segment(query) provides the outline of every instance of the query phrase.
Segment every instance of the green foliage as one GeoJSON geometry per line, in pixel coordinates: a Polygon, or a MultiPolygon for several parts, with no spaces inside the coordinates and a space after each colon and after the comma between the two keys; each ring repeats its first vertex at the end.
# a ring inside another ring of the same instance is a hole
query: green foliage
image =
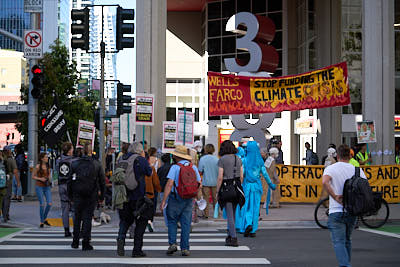
{"type": "MultiPolygon", "coordinates": [[[[96,103],[92,97],[79,97],[77,93],[78,75],[76,71],[76,62],[69,63],[69,58],[68,51],[64,45],[57,39],[51,47],[51,52],[44,54],[44,58],[38,63],[43,66],[45,79],[45,83],[43,93],[43,97],[38,102],[38,124],[40,121],[41,115],[49,110],[56,97],[59,106],[63,111],[69,133],[73,143],[76,141],[79,120],[94,121],[94,112],[96,103]]],[[[19,121],[17,124],[17,128],[20,133],[25,136],[23,145],[27,145],[28,129],[28,114],[24,112],[19,114],[19,121]]],[[[21,86],[21,98],[24,102],[24,104],[28,104],[28,88],[25,86],[21,86]]],[[[59,143],[69,140],[66,134],[59,143]]],[[[39,145],[45,145],[39,135],[39,145]]]]}

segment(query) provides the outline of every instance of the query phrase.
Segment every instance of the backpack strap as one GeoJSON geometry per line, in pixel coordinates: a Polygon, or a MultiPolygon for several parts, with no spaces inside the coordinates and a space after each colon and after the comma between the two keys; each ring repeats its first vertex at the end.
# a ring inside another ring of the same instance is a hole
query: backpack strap
{"type": "Polygon", "coordinates": [[[356,177],[360,177],[360,167],[355,167],[355,173],[356,177]]]}

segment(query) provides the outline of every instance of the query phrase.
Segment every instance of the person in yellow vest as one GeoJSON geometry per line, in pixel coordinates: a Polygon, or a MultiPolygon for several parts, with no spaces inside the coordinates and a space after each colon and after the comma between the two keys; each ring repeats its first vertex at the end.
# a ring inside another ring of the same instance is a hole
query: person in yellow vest
{"type": "Polygon", "coordinates": [[[354,150],[352,149],[350,149],[350,153],[351,159],[350,157],[349,163],[356,167],[360,167],[360,163],[354,158],[354,150]]]}
{"type": "Polygon", "coordinates": [[[361,144],[361,146],[360,150],[357,154],[356,156],[356,160],[359,162],[360,166],[365,166],[363,165],[370,166],[372,162],[372,159],[369,153],[367,153],[367,144],[361,144]]]}
{"type": "Polygon", "coordinates": [[[396,145],[395,148],[395,163],[399,165],[400,165],[400,146],[396,145]]]}

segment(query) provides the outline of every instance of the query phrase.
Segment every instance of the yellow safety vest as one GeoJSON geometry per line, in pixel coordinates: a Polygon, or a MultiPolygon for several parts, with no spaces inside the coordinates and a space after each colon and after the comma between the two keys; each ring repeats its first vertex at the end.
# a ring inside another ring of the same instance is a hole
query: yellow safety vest
{"type": "Polygon", "coordinates": [[[400,155],[397,155],[395,158],[396,164],[400,164],[400,155]]]}
{"type": "MultiPolygon", "coordinates": [[[[364,155],[360,152],[357,153],[357,158],[361,160],[362,161],[364,161],[368,160],[369,156],[368,158],[368,153],[366,152],[365,151],[364,155]]],[[[369,165],[367,166],[371,165],[368,161],[367,163],[364,164],[367,165],[369,165]]]]}

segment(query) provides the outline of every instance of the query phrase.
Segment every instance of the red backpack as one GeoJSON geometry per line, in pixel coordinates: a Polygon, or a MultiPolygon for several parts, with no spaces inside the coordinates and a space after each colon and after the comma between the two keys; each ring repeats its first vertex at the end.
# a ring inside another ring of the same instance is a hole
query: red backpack
{"type": "Polygon", "coordinates": [[[193,166],[191,162],[189,165],[184,165],[180,163],[176,165],[180,166],[179,179],[178,184],[177,191],[180,197],[184,199],[188,199],[196,197],[198,193],[200,183],[197,181],[197,177],[195,171],[192,166],[193,166]]]}

